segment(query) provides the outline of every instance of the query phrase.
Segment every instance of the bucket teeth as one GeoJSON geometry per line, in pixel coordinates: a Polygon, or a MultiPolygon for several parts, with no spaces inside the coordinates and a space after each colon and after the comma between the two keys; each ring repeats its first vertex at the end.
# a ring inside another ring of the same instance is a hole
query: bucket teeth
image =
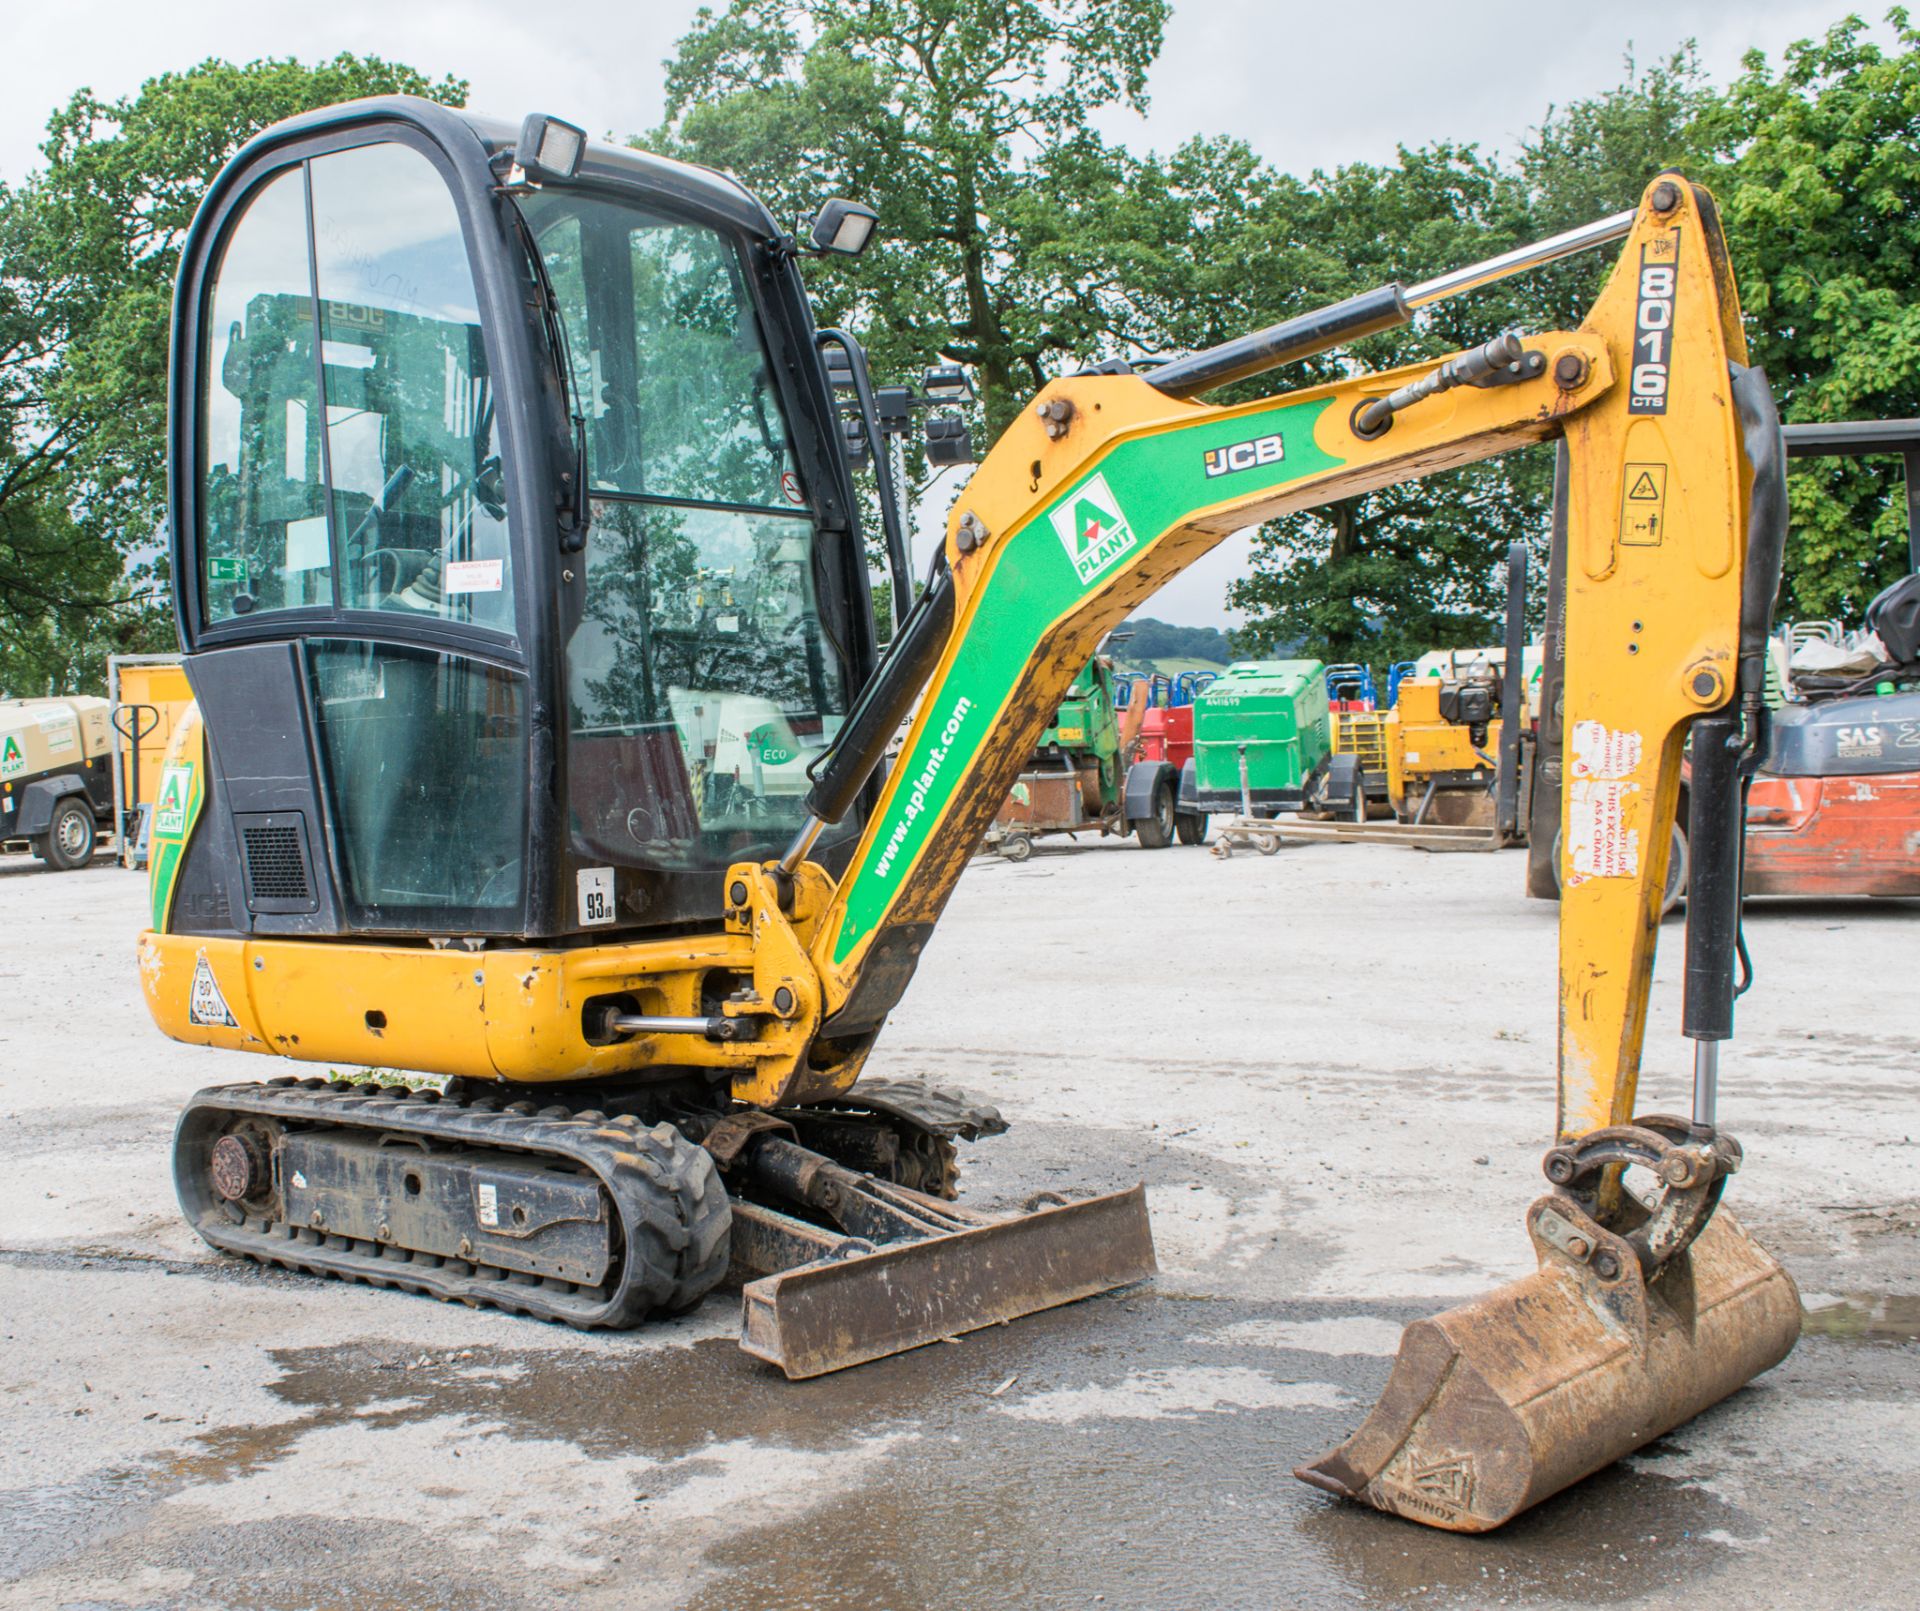
{"type": "Polygon", "coordinates": [[[1627,1243],[1596,1225],[1560,1197],[1548,1195],[1528,1211],[1541,1266],[1535,1274],[1407,1328],[1386,1389],[1365,1422],[1344,1444],[1294,1473],[1313,1486],[1437,1528],[1484,1532],[1697,1415],[1785,1357],[1798,1337],[1801,1313],[1797,1290],[1784,1269],[1723,1210],[1648,1284],[1627,1243]],[[1558,1224],[1541,1229],[1544,1215],[1578,1216],[1578,1240],[1558,1224]]]}

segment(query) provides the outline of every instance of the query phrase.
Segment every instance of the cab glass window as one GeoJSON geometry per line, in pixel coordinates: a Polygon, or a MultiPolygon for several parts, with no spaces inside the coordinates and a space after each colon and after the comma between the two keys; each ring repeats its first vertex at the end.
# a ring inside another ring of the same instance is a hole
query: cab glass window
{"type": "MultiPolygon", "coordinates": [[[[817,592],[814,521],[794,472],[781,396],[774,383],[740,244],[718,230],[570,188],[551,187],[523,202],[558,302],[568,355],[587,430],[592,522],[583,556],[584,606],[568,641],[568,794],[574,839],[592,857],[678,869],[711,868],[780,848],[806,818],[807,770],[841,729],[848,699],[844,656],[822,621],[817,592]]],[[[823,834],[823,844],[855,830],[851,823],[823,834]]]]}
{"type": "Polygon", "coordinates": [[[443,180],[424,156],[406,145],[380,144],[317,157],[311,163],[320,353],[325,379],[334,536],[340,558],[342,607],[424,614],[507,632],[513,628],[509,545],[493,401],[476,294],[454,203],[443,180]]]}
{"type": "Polygon", "coordinates": [[[229,233],[208,306],[202,389],[202,585],[208,622],[300,606],[424,617],[507,633],[514,630],[513,577],[492,387],[471,268],[452,194],[429,158],[408,144],[383,142],[317,156],[264,182],[229,233]]]}
{"type": "Polygon", "coordinates": [[[256,192],[231,232],[210,299],[201,397],[202,423],[203,596],[208,619],[216,622],[257,611],[332,605],[331,559],[311,331],[312,321],[304,175],[297,167],[275,177],[256,192]]]}
{"type": "Polygon", "coordinates": [[[654,215],[637,208],[576,194],[535,197],[527,205],[562,310],[578,395],[589,423],[589,473],[594,491],[794,509],[804,502],[736,248],[711,229],[654,215]]]}
{"type": "Polygon", "coordinates": [[[526,788],[523,784],[526,729],[524,680],[513,673],[462,657],[392,645],[345,641],[312,641],[308,648],[314,703],[352,922],[361,927],[436,928],[452,932],[512,928],[520,910],[526,788]]]}

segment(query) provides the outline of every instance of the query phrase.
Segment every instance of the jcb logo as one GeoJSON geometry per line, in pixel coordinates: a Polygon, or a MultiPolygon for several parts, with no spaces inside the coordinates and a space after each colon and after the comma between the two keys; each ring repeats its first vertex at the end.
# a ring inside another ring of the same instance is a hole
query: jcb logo
{"type": "Polygon", "coordinates": [[[1205,476],[1212,478],[1281,462],[1284,458],[1284,440],[1279,432],[1207,451],[1203,457],[1205,476]]]}

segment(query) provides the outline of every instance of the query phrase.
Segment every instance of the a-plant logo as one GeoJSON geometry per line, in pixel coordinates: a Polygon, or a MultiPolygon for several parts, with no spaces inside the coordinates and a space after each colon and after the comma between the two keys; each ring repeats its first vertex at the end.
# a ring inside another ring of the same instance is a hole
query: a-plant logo
{"type": "Polygon", "coordinates": [[[154,835],[183,836],[186,830],[186,816],[191,784],[191,771],[188,766],[176,764],[165,768],[151,823],[151,831],[154,835]]]}
{"type": "Polygon", "coordinates": [[[1083,587],[1110,568],[1138,543],[1136,536],[1101,472],[1094,475],[1068,495],[1049,517],[1083,587]]]}

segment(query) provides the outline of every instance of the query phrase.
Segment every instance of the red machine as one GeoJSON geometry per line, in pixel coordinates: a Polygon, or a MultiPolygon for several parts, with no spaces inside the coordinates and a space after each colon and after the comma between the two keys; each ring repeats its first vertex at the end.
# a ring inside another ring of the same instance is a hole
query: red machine
{"type": "MultiPolygon", "coordinates": [[[[1891,662],[1848,684],[1844,678],[1796,677],[1794,702],[1775,714],[1771,752],[1752,782],[1748,799],[1744,885],[1749,894],[1815,896],[1920,896],[1920,663],[1920,579],[1918,574],[1893,585],[1872,602],[1865,616],[1868,629],[1878,634],[1891,662]]],[[[1905,462],[1912,565],[1920,573],[1920,420],[1791,425],[1783,430],[1789,457],[1899,455],[1905,462]]]]}

